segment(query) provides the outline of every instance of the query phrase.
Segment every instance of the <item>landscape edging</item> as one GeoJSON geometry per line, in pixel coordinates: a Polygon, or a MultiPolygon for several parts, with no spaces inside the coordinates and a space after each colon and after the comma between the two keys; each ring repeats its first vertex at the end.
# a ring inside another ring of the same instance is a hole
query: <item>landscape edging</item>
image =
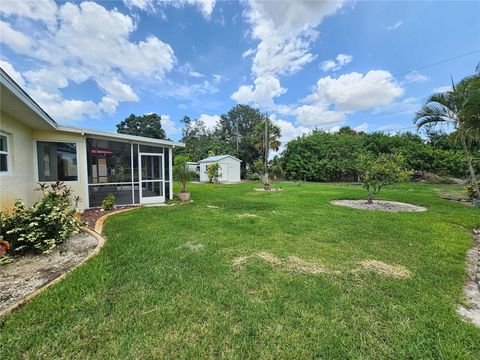
{"type": "Polygon", "coordinates": [[[138,207],[131,207],[133,208],[123,209],[109,213],[104,215],[97,220],[95,224],[95,231],[84,227],[79,228],[83,231],[88,233],[97,239],[98,242],[96,247],[84,259],[64,273],[47,283],[42,286],[30,294],[5,309],[0,311],[0,318],[6,317],[8,315],[14,310],[20,307],[44,291],[51,286],[56,284],[64,278],[71,272],[77,268],[82,265],[91,258],[99,253],[101,249],[105,243],[105,238],[101,234],[103,229],[103,225],[105,221],[109,216],[134,209],[138,207]]]}

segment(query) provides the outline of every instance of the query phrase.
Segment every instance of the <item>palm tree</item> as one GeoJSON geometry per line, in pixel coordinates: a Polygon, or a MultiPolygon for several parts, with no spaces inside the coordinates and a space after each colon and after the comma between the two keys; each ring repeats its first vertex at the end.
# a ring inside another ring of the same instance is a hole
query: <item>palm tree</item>
{"type": "Polygon", "coordinates": [[[261,155],[264,161],[264,187],[266,190],[270,190],[268,171],[268,154],[270,149],[277,151],[279,150],[281,144],[280,140],[280,128],[272,123],[269,118],[268,114],[265,114],[263,121],[256,125],[253,141],[254,145],[257,150],[261,155]]]}
{"type": "Polygon", "coordinates": [[[461,142],[466,158],[468,166],[470,181],[475,192],[476,198],[480,198],[480,190],[476,178],[472,155],[470,151],[470,147],[473,142],[480,140],[480,74],[476,74],[465,78],[456,84],[452,83],[452,90],[447,92],[434,94],[429,97],[422,108],[416,114],[414,119],[417,129],[430,124],[435,125],[448,123],[453,125],[455,132],[455,138],[461,142]]]}

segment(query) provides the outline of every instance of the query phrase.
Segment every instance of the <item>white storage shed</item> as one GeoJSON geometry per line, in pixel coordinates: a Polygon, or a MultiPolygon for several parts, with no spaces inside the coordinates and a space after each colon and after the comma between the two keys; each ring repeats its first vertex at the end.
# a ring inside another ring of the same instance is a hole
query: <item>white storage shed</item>
{"type": "Polygon", "coordinates": [[[219,164],[219,176],[218,180],[223,183],[238,183],[241,181],[240,174],[240,166],[241,160],[229,155],[220,155],[216,156],[212,156],[199,161],[200,167],[200,182],[208,182],[209,180],[206,172],[208,165],[215,163],[219,164]]]}

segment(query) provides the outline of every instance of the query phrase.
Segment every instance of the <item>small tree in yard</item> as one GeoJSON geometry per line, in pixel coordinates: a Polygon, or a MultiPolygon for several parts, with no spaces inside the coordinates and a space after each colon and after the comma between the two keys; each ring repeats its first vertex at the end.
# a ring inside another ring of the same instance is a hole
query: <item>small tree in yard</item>
{"type": "Polygon", "coordinates": [[[210,182],[212,183],[212,182],[216,183],[218,182],[218,178],[222,175],[219,172],[220,167],[218,163],[214,163],[207,165],[207,168],[206,173],[210,182]]]}
{"type": "Polygon", "coordinates": [[[188,193],[187,188],[187,184],[195,177],[195,173],[189,169],[187,165],[188,157],[184,155],[177,155],[174,162],[173,173],[174,177],[179,183],[181,187],[180,193],[188,193]]]}
{"type": "Polygon", "coordinates": [[[390,185],[407,181],[411,175],[411,171],[406,170],[404,167],[404,160],[403,156],[395,154],[381,154],[377,157],[374,157],[366,155],[360,155],[359,160],[359,168],[360,178],[364,185],[364,187],[368,193],[368,197],[367,204],[372,204],[374,198],[384,186],[390,185]]]}

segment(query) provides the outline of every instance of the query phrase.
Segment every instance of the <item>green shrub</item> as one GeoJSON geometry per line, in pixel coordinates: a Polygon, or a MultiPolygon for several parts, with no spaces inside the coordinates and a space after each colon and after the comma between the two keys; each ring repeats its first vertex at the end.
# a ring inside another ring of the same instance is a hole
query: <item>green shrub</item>
{"type": "Polygon", "coordinates": [[[364,187],[368,193],[368,199],[367,203],[370,204],[373,202],[373,198],[379,193],[381,189],[385,186],[408,181],[412,173],[413,172],[405,170],[405,161],[403,155],[389,154],[381,154],[376,157],[368,155],[360,155],[359,160],[359,164],[360,178],[364,185],[364,187]]]}
{"type": "Polygon", "coordinates": [[[41,184],[39,189],[43,192],[43,199],[31,207],[27,207],[22,201],[18,200],[15,203],[12,212],[8,214],[4,213],[0,213],[1,233],[2,238],[10,244],[9,252],[13,255],[29,253],[49,253],[55,248],[57,244],[61,243],[74,234],[78,232],[78,225],[76,217],[76,206],[79,199],[72,199],[71,194],[71,190],[61,182],[57,182],[50,185],[41,184]]]}
{"type": "Polygon", "coordinates": [[[217,163],[211,163],[213,164],[208,164],[207,167],[206,173],[208,177],[210,183],[218,183],[218,179],[222,174],[219,172],[220,168],[219,164],[217,163]]]}
{"type": "Polygon", "coordinates": [[[174,160],[173,173],[175,180],[179,182],[181,188],[180,192],[183,193],[189,192],[187,190],[187,185],[196,175],[196,173],[190,170],[187,165],[188,157],[185,155],[177,155],[174,160]]]}
{"type": "Polygon", "coordinates": [[[111,210],[115,205],[116,198],[115,197],[113,194],[109,194],[103,199],[102,204],[102,209],[105,211],[111,210]]]}

